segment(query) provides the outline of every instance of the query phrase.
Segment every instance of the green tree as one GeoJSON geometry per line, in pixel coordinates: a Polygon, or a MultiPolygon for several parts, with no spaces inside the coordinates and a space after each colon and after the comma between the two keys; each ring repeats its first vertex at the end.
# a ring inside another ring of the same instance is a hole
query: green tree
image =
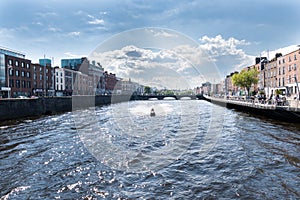
{"type": "Polygon", "coordinates": [[[149,94],[151,93],[151,88],[149,86],[145,86],[144,89],[144,93],[149,94]]]}
{"type": "Polygon", "coordinates": [[[258,76],[259,72],[255,69],[250,69],[252,70],[243,70],[239,73],[232,76],[232,81],[235,86],[241,87],[246,89],[249,96],[250,92],[250,89],[252,85],[253,84],[257,84],[258,82],[258,76]]]}

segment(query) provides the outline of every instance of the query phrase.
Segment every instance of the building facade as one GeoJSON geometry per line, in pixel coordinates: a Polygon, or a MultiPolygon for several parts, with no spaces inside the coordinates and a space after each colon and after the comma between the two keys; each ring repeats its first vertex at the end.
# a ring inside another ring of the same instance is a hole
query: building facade
{"type": "Polygon", "coordinates": [[[299,97],[299,85],[300,69],[299,71],[300,63],[300,49],[297,50],[282,56],[278,57],[277,62],[277,67],[278,65],[277,72],[277,88],[275,89],[281,90],[288,96],[295,96],[299,97]]]}
{"type": "Polygon", "coordinates": [[[104,73],[105,88],[105,92],[109,94],[112,94],[114,91],[116,85],[118,81],[116,75],[111,73],[108,73],[106,70],[104,73]]]}
{"type": "Polygon", "coordinates": [[[231,73],[232,74],[226,76],[224,83],[225,87],[224,86],[225,90],[225,94],[231,96],[231,95],[235,95],[237,93],[238,89],[238,87],[234,85],[232,81],[232,77],[233,75],[238,73],[239,72],[235,72],[231,73]]]}
{"type": "Polygon", "coordinates": [[[56,96],[62,96],[83,95],[94,95],[93,78],[93,77],[83,73],[82,72],[64,68],[57,68],[59,67],[55,68],[55,86],[56,96]]]}
{"type": "Polygon", "coordinates": [[[32,95],[31,72],[31,60],[25,59],[25,54],[20,53],[15,51],[4,48],[0,48],[0,98],[14,97],[21,96],[28,96],[32,95]]]}
{"type": "Polygon", "coordinates": [[[32,77],[32,89],[33,95],[38,96],[54,96],[55,91],[54,90],[55,84],[53,78],[54,73],[54,69],[51,66],[51,64],[43,65],[35,63],[33,63],[31,67],[32,77]]]}
{"type": "Polygon", "coordinates": [[[277,58],[282,56],[282,54],[281,53],[277,53],[274,58],[269,61],[265,66],[264,73],[265,91],[266,97],[270,97],[275,94],[275,91],[277,87],[277,58]]]}

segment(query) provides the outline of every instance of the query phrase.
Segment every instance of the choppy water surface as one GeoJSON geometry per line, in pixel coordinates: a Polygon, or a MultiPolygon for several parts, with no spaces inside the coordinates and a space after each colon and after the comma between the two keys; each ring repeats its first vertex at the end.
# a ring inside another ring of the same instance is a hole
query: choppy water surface
{"type": "Polygon", "coordinates": [[[0,124],[0,199],[148,199],[300,199],[300,127],[294,124],[287,124],[263,118],[259,118],[200,101],[137,101],[81,111],[15,122],[11,125],[0,124]],[[151,107],[156,111],[156,117],[149,117],[151,107]]]}

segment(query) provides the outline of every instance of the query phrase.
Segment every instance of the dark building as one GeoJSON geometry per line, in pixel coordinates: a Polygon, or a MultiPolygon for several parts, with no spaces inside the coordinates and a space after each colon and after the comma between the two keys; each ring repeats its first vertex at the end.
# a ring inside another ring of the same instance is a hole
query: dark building
{"type": "Polygon", "coordinates": [[[106,71],[104,73],[105,86],[105,90],[109,93],[112,93],[117,83],[117,78],[115,74],[109,73],[106,71]]]}
{"type": "Polygon", "coordinates": [[[46,64],[46,66],[45,66],[38,64],[32,64],[32,91],[34,95],[41,96],[53,96],[54,94],[54,83],[53,76],[54,70],[51,66],[51,64],[46,64]]]}

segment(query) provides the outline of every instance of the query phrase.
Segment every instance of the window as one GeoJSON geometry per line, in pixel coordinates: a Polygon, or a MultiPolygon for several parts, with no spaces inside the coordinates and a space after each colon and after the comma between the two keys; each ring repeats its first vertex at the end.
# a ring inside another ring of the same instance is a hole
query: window
{"type": "Polygon", "coordinates": [[[42,72],[42,68],[40,66],[40,72],[42,72]]]}
{"type": "Polygon", "coordinates": [[[285,67],[283,65],[282,72],[283,76],[285,73],[285,67]]]}
{"type": "Polygon", "coordinates": [[[278,79],[278,86],[280,87],[281,84],[280,79],[279,77],[278,79]]]}
{"type": "Polygon", "coordinates": [[[19,65],[19,63],[16,59],[15,64],[15,66],[18,67],[19,65]]]}
{"type": "Polygon", "coordinates": [[[297,77],[297,76],[298,75],[294,74],[294,79],[296,83],[297,77]]]}
{"type": "Polygon", "coordinates": [[[291,62],[291,59],[289,55],[289,62],[291,62]]]}
{"type": "Polygon", "coordinates": [[[11,67],[12,65],[12,60],[10,59],[9,58],[8,63],[11,67]]]}
{"type": "Polygon", "coordinates": [[[48,73],[48,69],[46,69],[46,73],[48,73]]]}
{"type": "Polygon", "coordinates": [[[26,66],[27,69],[31,68],[30,67],[29,63],[27,63],[26,66]]]}
{"type": "Polygon", "coordinates": [[[294,60],[297,60],[297,57],[295,53],[294,56],[294,60]]]}
{"type": "Polygon", "coordinates": [[[289,65],[288,68],[289,71],[291,71],[291,65],[289,65]]]}
{"type": "Polygon", "coordinates": [[[21,67],[24,68],[24,62],[21,62],[21,67]]]}
{"type": "Polygon", "coordinates": [[[26,84],[25,80],[22,80],[22,88],[26,88],[26,85],[25,82],[26,84]]]}
{"type": "Polygon", "coordinates": [[[19,74],[19,70],[16,70],[15,73],[15,74],[18,78],[19,74]]]}
{"type": "Polygon", "coordinates": [[[294,66],[294,72],[297,68],[296,64],[295,63],[294,66]]]}
{"type": "Polygon", "coordinates": [[[41,73],[40,76],[40,80],[43,80],[43,77],[41,73]]]}
{"type": "Polygon", "coordinates": [[[288,82],[291,83],[292,82],[291,75],[289,75],[289,77],[288,82]]]}
{"type": "Polygon", "coordinates": [[[29,78],[30,78],[30,72],[26,72],[26,77],[29,78]]]}
{"type": "Polygon", "coordinates": [[[10,87],[14,87],[14,80],[10,79],[9,82],[10,87]]]}
{"type": "Polygon", "coordinates": [[[21,76],[24,77],[25,77],[25,72],[23,71],[21,71],[21,76]]]}
{"type": "Polygon", "coordinates": [[[12,76],[13,76],[13,69],[9,69],[9,75],[12,76]]]}
{"type": "Polygon", "coordinates": [[[20,88],[20,80],[16,80],[16,88],[20,88]]]}
{"type": "Polygon", "coordinates": [[[281,70],[279,66],[278,71],[278,75],[281,75],[281,70]]]}
{"type": "Polygon", "coordinates": [[[27,81],[27,88],[31,88],[31,82],[29,81],[27,81]]]}
{"type": "Polygon", "coordinates": [[[285,63],[285,59],[283,57],[282,61],[283,65],[285,63]]]}
{"type": "Polygon", "coordinates": [[[282,86],[286,85],[285,84],[285,81],[283,76],[282,81],[282,86]]]}

